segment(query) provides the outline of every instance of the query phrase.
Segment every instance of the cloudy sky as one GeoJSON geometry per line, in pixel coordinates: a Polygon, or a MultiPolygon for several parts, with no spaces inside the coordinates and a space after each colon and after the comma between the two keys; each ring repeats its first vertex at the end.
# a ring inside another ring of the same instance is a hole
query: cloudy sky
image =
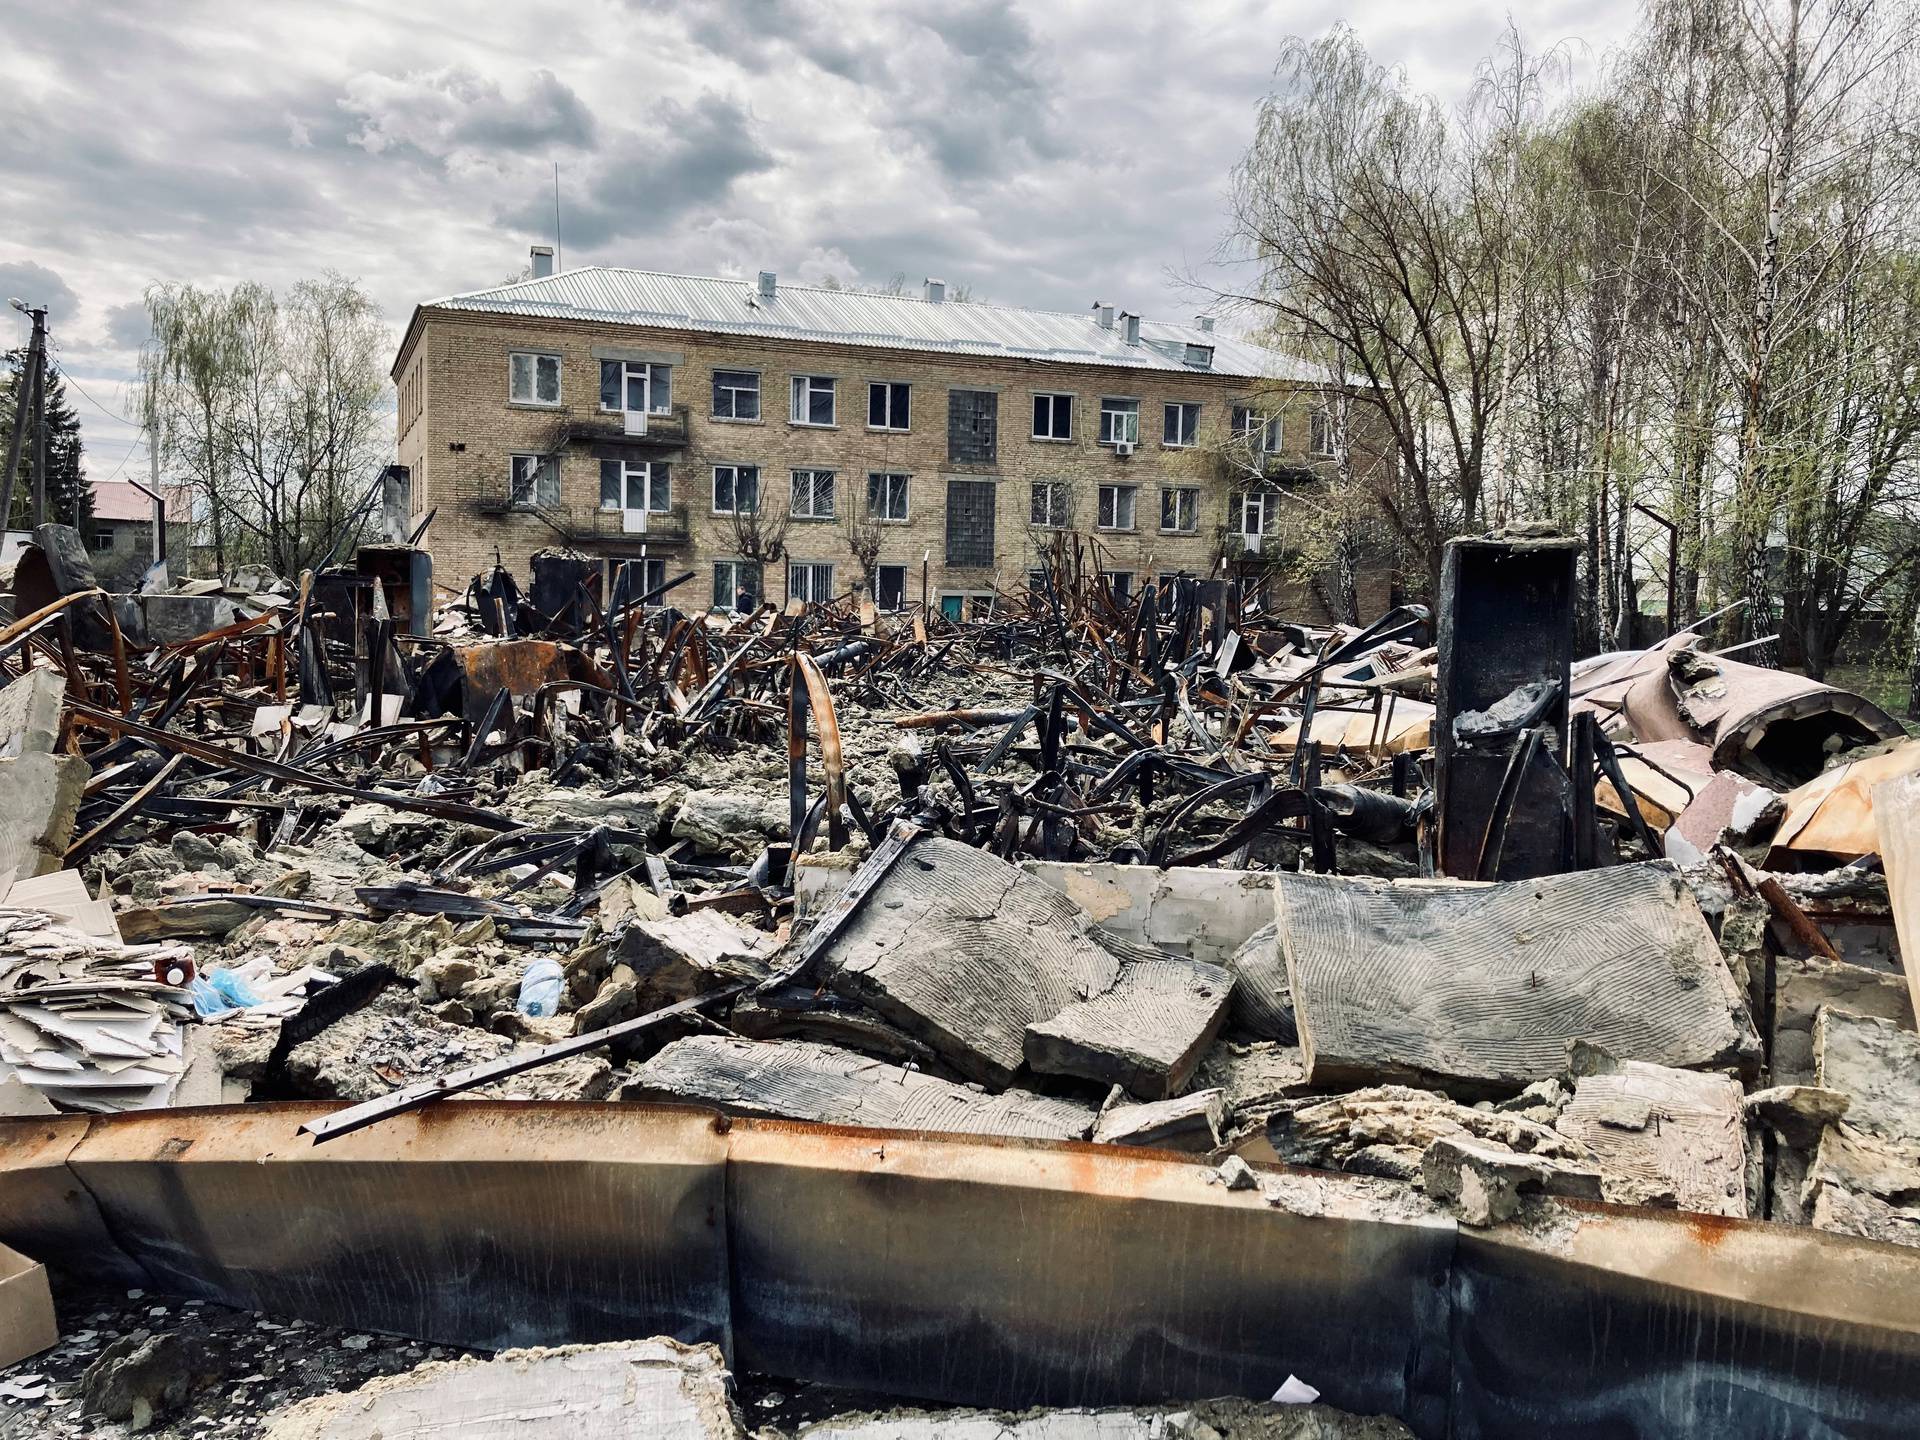
{"type": "MultiPolygon", "coordinates": [[[[140,294],[152,282],[285,284],[333,268],[362,281],[398,331],[416,301],[503,281],[524,265],[528,245],[553,239],[553,164],[560,165],[562,261],[744,276],[765,267],[797,280],[869,284],[937,275],[995,301],[1077,310],[1097,296],[1153,316],[1189,315],[1196,300],[1174,277],[1207,269],[1218,249],[1227,171],[1246,143],[1282,40],[1348,21],[1374,55],[1440,95],[1459,97],[1505,20],[1494,6],[1451,0],[763,0],[591,0],[495,7],[436,0],[263,4],[256,0],[5,0],[0,15],[7,79],[0,95],[0,294],[46,303],[97,480],[146,467],[127,388],[146,329],[140,294]]],[[[1521,23],[1530,46],[1580,39],[1583,64],[1625,38],[1630,0],[1528,0],[1521,23]]],[[[7,311],[0,338],[15,344],[26,327],[7,311]]]]}

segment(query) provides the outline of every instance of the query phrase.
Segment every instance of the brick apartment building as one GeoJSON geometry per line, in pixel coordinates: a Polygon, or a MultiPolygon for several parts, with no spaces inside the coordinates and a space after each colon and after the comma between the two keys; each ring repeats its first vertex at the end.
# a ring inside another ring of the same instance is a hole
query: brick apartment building
{"type": "Polygon", "coordinates": [[[532,280],[427,302],[416,309],[392,369],[398,392],[399,455],[414,521],[437,510],[429,537],[437,578],[456,589],[499,559],[522,576],[532,552],[561,545],[604,558],[650,586],[693,570],[671,598],[684,607],[731,604],[741,591],[820,600],[870,592],[883,610],[929,601],[951,613],[1026,583],[1050,544],[1074,533],[1097,544],[1100,565],[1118,592],[1170,573],[1216,574],[1224,554],[1239,564],[1276,528],[1281,495],[1232,474],[1288,473],[1297,481],[1329,464],[1330,437],[1311,368],[1213,330],[1211,323],[1152,323],[1105,305],[1070,314],[953,301],[930,279],[922,296],[877,295],[781,284],[771,272],[748,281],[593,267],[551,273],[551,256],[536,247],[532,280]],[[1251,453],[1254,464],[1226,465],[1223,455],[1251,453]]]}

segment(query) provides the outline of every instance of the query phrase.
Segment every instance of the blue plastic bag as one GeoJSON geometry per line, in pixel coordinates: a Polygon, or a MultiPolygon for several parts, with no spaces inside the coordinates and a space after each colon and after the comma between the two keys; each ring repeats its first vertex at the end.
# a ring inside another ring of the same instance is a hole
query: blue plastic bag
{"type": "Polygon", "coordinates": [[[550,958],[543,958],[530,963],[525,972],[519,989],[517,1009],[523,1014],[538,1018],[549,1017],[557,1013],[561,997],[563,973],[558,962],[550,958]]]}

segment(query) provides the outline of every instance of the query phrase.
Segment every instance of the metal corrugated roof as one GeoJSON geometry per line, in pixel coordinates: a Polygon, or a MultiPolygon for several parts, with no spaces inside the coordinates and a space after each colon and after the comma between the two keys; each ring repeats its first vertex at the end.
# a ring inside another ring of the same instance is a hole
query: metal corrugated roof
{"type": "Polygon", "coordinates": [[[1139,345],[1128,345],[1120,321],[1104,329],[1091,313],[1060,312],[780,284],[773,299],[760,297],[756,281],[594,266],[570,269],[551,276],[425,302],[422,307],[639,325],[706,332],[960,354],[999,355],[1039,361],[1322,383],[1327,376],[1316,366],[1198,325],[1141,320],[1139,345]],[[1212,347],[1212,365],[1205,368],[1185,362],[1188,344],[1212,347]]]}

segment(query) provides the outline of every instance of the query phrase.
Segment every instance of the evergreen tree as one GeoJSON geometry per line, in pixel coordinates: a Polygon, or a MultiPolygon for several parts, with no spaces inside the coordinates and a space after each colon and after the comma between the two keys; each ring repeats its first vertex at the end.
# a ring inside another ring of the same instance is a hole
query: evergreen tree
{"type": "MultiPolygon", "coordinates": [[[[48,365],[47,416],[47,520],[71,525],[88,535],[93,519],[93,489],[84,472],[79,420],[67,398],[64,381],[56,366],[48,365]]],[[[0,446],[4,445],[17,409],[29,401],[22,393],[27,365],[27,350],[22,346],[4,355],[5,377],[0,389],[0,446]]],[[[8,528],[24,528],[30,521],[35,448],[33,431],[29,429],[23,439],[8,528]]],[[[0,465],[4,465],[4,449],[0,449],[0,465]]]]}

